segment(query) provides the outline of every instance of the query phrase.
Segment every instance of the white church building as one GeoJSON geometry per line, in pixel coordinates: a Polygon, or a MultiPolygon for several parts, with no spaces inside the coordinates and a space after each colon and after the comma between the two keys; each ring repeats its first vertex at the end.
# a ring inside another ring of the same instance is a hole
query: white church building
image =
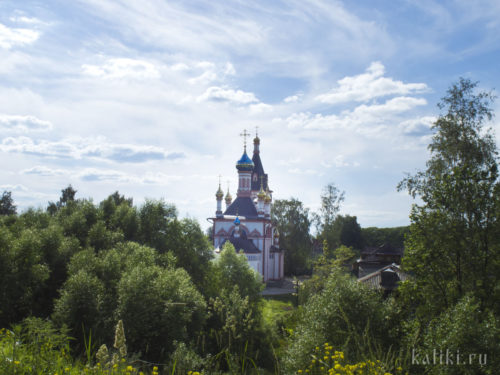
{"type": "MultiPolygon", "coordinates": [[[[237,195],[234,202],[228,188],[225,198],[220,185],[216,193],[217,205],[215,217],[211,218],[213,225],[213,239],[215,251],[219,252],[225,242],[229,241],[233,244],[237,252],[243,252],[252,268],[262,275],[264,282],[271,280],[281,280],[284,276],[284,252],[279,246],[279,235],[277,229],[272,225],[271,218],[272,193],[268,185],[268,176],[264,171],[260,156],[260,140],[257,134],[253,141],[254,147],[252,160],[246,153],[246,140],[243,154],[236,164],[239,180],[237,195]],[[225,211],[221,210],[223,198],[225,202],[225,211]]],[[[248,135],[245,130],[244,137],[248,135]]]]}

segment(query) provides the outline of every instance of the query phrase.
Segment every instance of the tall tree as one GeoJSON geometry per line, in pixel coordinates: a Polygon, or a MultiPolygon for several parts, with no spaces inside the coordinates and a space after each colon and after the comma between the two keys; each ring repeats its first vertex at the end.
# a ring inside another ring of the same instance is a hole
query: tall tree
{"type": "Polygon", "coordinates": [[[328,183],[323,189],[321,196],[321,205],[320,209],[318,213],[313,214],[313,219],[317,228],[318,233],[322,233],[327,230],[332,226],[334,222],[337,217],[341,204],[344,200],[345,192],[341,191],[336,187],[334,183],[328,183]]]}
{"type": "Polygon", "coordinates": [[[312,250],[312,244],[309,231],[310,229],[309,210],[303,206],[302,202],[292,197],[290,200],[276,200],[272,208],[272,218],[274,225],[276,225],[280,235],[280,247],[285,249],[285,273],[289,275],[292,274],[300,274],[306,271],[309,267],[308,262],[310,258],[312,250]]]}
{"type": "Polygon", "coordinates": [[[0,199],[0,215],[11,215],[16,214],[16,207],[12,198],[11,193],[10,191],[4,191],[1,198],[0,199]]]}
{"type": "Polygon", "coordinates": [[[439,109],[447,111],[440,115],[432,128],[435,132],[429,148],[431,154],[426,170],[405,178],[398,186],[400,190],[406,188],[413,197],[419,196],[424,204],[412,206],[410,233],[406,242],[406,253],[403,261],[404,267],[415,274],[414,281],[408,283],[411,298],[420,298],[420,310],[430,308],[432,314],[439,312],[457,302],[460,298],[469,293],[475,294],[484,305],[490,305],[499,299],[493,298],[498,291],[500,254],[500,237],[499,228],[500,188],[498,180],[497,151],[491,131],[483,128],[484,121],[492,117],[491,105],[493,98],[490,93],[476,91],[477,84],[465,78],[452,85],[439,105],[439,109]]]}

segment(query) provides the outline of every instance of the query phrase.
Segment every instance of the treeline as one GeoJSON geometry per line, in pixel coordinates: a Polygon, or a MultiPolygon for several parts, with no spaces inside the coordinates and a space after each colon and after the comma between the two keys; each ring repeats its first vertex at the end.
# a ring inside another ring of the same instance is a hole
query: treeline
{"type": "Polygon", "coordinates": [[[238,361],[245,348],[260,365],[270,365],[272,358],[269,335],[264,334],[258,306],[263,285],[259,277],[248,266],[245,257],[229,247],[214,261],[211,245],[196,221],[189,219],[179,219],[175,207],[162,201],[148,200],[140,207],[133,206],[132,201],[116,192],[97,205],[87,199],[75,199],[76,191],[70,186],[63,190],[59,201],[48,205],[46,210],[30,209],[18,215],[11,213],[0,217],[0,326],[10,327],[30,317],[49,319],[56,328],[68,330],[74,354],[83,353],[90,337],[94,346],[113,343],[116,323],[121,320],[124,324],[129,353],[140,354],[142,360],[165,364],[176,357],[176,368],[189,370],[204,367],[214,370],[226,370],[238,361]]]}
{"type": "Polygon", "coordinates": [[[364,249],[388,245],[394,248],[403,250],[405,238],[409,231],[409,226],[386,228],[380,228],[374,227],[362,228],[358,222],[356,216],[338,214],[345,195],[331,182],[324,188],[320,197],[321,201],[321,207],[319,212],[312,212],[304,206],[302,202],[296,198],[276,200],[272,207],[272,219],[278,230],[283,235],[280,239],[280,246],[286,250],[285,257],[285,275],[292,275],[311,274],[313,265],[318,256],[325,251],[324,247],[335,249],[342,246],[352,249],[352,256],[348,260],[353,261],[364,249]],[[311,235],[314,227],[316,235],[311,235]]]}

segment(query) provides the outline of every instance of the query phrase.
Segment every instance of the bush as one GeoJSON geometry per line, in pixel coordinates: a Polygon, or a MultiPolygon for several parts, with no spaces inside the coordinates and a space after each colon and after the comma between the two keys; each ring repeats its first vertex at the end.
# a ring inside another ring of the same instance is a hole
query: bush
{"type": "Polygon", "coordinates": [[[300,368],[304,368],[309,362],[311,354],[314,350],[318,342],[327,342],[344,353],[349,361],[356,361],[375,360],[382,355],[386,356],[387,361],[391,362],[395,358],[389,358],[392,352],[388,317],[389,313],[387,304],[383,300],[381,294],[368,288],[340,270],[334,270],[328,279],[322,292],[311,297],[306,305],[301,307],[299,321],[289,340],[289,345],[285,353],[284,364],[289,371],[295,371],[300,368]]]}

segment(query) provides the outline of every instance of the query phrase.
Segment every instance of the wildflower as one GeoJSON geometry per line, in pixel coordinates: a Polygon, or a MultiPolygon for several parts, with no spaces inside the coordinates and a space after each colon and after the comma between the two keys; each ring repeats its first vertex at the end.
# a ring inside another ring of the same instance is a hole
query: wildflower
{"type": "Polygon", "coordinates": [[[124,330],[123,321],[119,320],[116,326],[115,333],[115,338],[114,347],[119,350],[121,356],[124,357],[126,356],[127,352],[126,344],[126,340],[124,330]]]}
{"type": "Polygon", "coordinates": [[[20,361],[14,361],[15,366],[16,365],[19,365],[20,363],[20,361]]]}
{"type": "Polygon", "coordinates": [[[98,365],[101,363],[105,364],[107,363],[109,359],[109,355],[107,347],[105,344],[102,344],[99,349],[97,353],[96,352],[96,357],[99,362],[98,365]]]}
{"type": "Polygon", "coordinates": [[[133,367],[129,365],[128,367],[127,365],[126,371],[132,372],[133,371],[133,367]]]}

